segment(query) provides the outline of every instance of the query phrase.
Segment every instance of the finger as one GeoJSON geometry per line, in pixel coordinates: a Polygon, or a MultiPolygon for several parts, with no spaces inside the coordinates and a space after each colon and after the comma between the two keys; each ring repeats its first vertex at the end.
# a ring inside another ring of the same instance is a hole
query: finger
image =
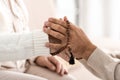
{"type": "Polygon", "coordinates": [[[43,27],[44,28],[42,29],[47,28],[49,27],[44,24],[43,27]]]}
{"type": "Polygon", "coordinates": [[[45,26],[47,26],[54,30],[59,32],[65,35],[66,33],[66,29],[60,25],[50,22],[45,22],[45,26]]]}
{"type": "Polygon", "coordinates": [[[61,51],[62,53],[62,51],[64,48],[63,49],[61,48],[65,46],[66,45],[62,46],[62,44],[60,44],[50,43],[48,42],[44,45],[48,48],[50,48],[50,54],[53,55],[59,54],[61,51]]]}
{"type": "Polygon", "coordinates": [[[61,70],[59,74],[62,76],[64,75],[64,69],[62,64],[61,66],[61,70]]]}
{"type": "MultiPolygon", "coordinates": [[[[69,21],[66,16],[63,18],[65,22],[68,21],[70,25],[69,28],[73,30],[75,26],[70,22],[69,21]]],[[[67,26],[68,28],[68,23],[67,26]]]]}
{"type": "Polygon", "coordinates": [[[64,35],[60,33],[47,28],[44,28],[44,32],[47,33],[47,34],[52,36],[62,41],[65,40],[65,35],[64,35]]]}
{"type": "Polygon", "coordinates": [[[60,75],[63,76],[64,74],[68,74],[68,72],[66,68],[62,65],[60,75]]]}
{"type": "Polygon", "coordinates": [[[64,21],[67,21],[68,20],[66,16],[64,17],[64,21]]]}
{"type": "Polygon", "coordinates": [[[64,74],[68,74],[68,70],[67,69],[63,69],[65,70],[64,73],[64,74]]]}
{"type": "Polygon", "coordinates": [[[52,61],[47,60],[46,63],[46,67],[51,70],[54,71],[56,70],[56,66],[52,63],[50,62],[52,61]]]}
{"type": "Polygon", "coordinates": [[[47,47],[53,49],[58,49],[62,47],[62,45],[60,44],[56,44],[47,42],[45,45],[47,47]]]}
{"type": "Polygon", "coordinates": [[[61,69],[61,65],[60,62],[57,62],[56,65],[56,72],[59,73],[60,73],[61,69]]]}
{"type": "Polygon", "coordinates": [[[59,73],[60,73],[61,69],[61,63],[54,57],[50,57],[48,58],[56,67],[56,72],[59,73]]]}
{"type": "Polygon", "coordinates": [[[37,58],[37,62],[36,60],[37,65],[44,67],[46,67],[51,70],[54,71],[56,70],[56,66],[55,68],[54,64],[51,63],[48,59],[48,57],[42,56],[38,56],[37,58]]]}
{"type": "Polygon", "coordinates": [[[54,18],[50,18],[47,20],[56,24],[58,24],[64,27],[65,28],[67,28],[67,25],[65,21],[63,20],[58,19],[54,18]]]}
{"type": "Polygon", "coordinates": [[[61,18],[59,18],[59,20],[64,20],[61,18]]]}

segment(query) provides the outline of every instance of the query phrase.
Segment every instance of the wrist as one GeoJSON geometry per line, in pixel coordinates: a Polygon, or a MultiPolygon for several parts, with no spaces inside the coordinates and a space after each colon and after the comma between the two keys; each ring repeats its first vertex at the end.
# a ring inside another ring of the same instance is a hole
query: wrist
{"type": "Polygon", "coordinates": [[[92,44],[88,46],[83,54],[82,58],[86,60],[88,60],[88,59],[93,52],[97,47],[94,45],[92,44]]]}

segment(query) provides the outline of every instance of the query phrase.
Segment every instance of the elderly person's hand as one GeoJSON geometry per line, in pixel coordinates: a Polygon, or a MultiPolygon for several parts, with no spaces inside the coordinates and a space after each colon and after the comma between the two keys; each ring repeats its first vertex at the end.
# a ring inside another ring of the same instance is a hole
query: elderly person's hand
{"type": "Polygon", "coordinates": [[[67,69],[65,68],[63,64],[58,61],[55,57],[51,56],[38,56],[36,59],[35,63],[39,66],[45,67],[53,71],[54,71],[60,75],[63,76],[63,75],[68,73],[67,69]]]}
{"type": "MultiPolygon", "coordinates": [[[[72,54],[73,52],[74,57],[78,59],[83,58],[87,60],[93,51],[95,50],[96,46],[93,44],[91,42],[85,34],[82,29],[81,29],[77,27],[71,23],[70,24],[70,28],[69,26],[70,30],[70,39],[69,37],[70,41],[70,46],[72,50],[72,54]]],[[[60,44],[50,43],[50,42],[45,45],[51,49],[59,49],[60,47],[64,47],[63,46],[66,42],[66,38],[67,40],[66,35],[67,35],[66,32],[66,28],[68,27],[66,23],[66,19],[63,20],[54,18],[49,18],[47,22],[45,22],[44,32],[47,33],[47,34],[52,36],[62,41],[61,42],[60,44]]]]}

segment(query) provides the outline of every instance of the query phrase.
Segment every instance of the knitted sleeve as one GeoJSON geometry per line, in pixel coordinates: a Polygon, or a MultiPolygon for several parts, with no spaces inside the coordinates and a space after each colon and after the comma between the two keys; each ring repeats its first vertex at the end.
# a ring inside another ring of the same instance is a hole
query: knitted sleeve
{"type": "Polygon", "coordinates": [[[44,46],[46,41],[47,42],[48,42],[48,38],[46,34],[42,31],[33,31],[35,32],[24,33],[20,33],[22,34],[18,33],[4,34],[0,34],[0,61],[9,61],[13,60],[11,61],[17,60],[26,59],[30,57],[41,55],[45,55],[47,54],[48,56],[49,52],[49,49],[44,46]]]}

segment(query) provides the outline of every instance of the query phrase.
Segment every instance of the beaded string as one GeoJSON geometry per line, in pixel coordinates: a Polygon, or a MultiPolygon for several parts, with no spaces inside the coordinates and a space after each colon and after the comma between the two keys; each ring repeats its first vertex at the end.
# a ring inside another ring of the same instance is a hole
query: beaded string
{"type": "Polygon", "coordinates": [[[69,64],[75,64],[74,56],[73,55],[71,51],[70,44],[69,45],[70,41],[70,38],[69,40],[70,36],[70,23],[67,19],[66,21],[67,25],[67,31],[66,29],[67,37],[67,44],[63,47],[56,51],[57,52],[49,53],[52,55],[56,55],[63,51],[63,50],[67,48],[70,55],[69,64]]]}
{"type": "Polygon", "coordinates": [[[70,41],[70,38],[69,40],[70,36],[70,23],[67,19],[66,21],[67,25],[67,32],[66,30],[67,36],[67,45],[68,51],[70,54],[71,55],[69,60],[69,64],[75,64],[74,56],[73,55],[71,51],[70,44],[69,45],[70,41]]]}

